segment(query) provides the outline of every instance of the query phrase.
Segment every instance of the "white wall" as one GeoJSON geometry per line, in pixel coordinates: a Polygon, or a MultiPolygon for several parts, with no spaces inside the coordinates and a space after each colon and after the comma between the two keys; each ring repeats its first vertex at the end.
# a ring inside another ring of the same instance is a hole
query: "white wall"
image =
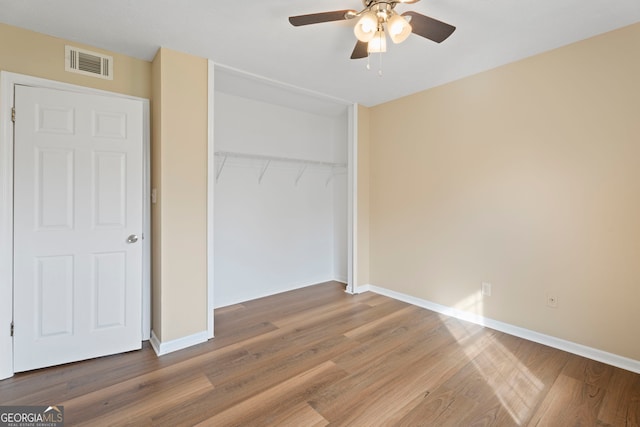
{"type": "MultiPolygon", "coordinates": [[[[214,238],[215,306],[220,307],[304,286],[347,276],[346,230],[347,218],[346,175],[336,175],[327,186],[330,169],[308,166],[296,186],[295,182],[301,166],[281,163],[271,163],[259,184],[258,180],[264,161],[228,158],[215,187],[214,238]]],[[[216,151],[223,151],[333,162],[346,162],[347,133],[346,116],[327,116],[306,112],[216,91],[214,136],[216,151]]],[[[221,158],[216,157],[216,165],[220,168],[221,158]]]]}

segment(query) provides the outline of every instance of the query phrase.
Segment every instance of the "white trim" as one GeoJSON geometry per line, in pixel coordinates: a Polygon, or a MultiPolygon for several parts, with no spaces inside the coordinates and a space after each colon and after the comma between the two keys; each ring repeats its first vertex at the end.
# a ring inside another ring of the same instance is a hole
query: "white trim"
{"type": "Polygon", "coordinates": [[[351,105],[351,102],[344,99],[332,96],[319,92],[311,90],[263,76],[233,67],[217,63],[215,63],[215,67],[221,70],[225,71],[256,81],[268,84],[271,86],[289,90],[289,91],[323,100],[328,101],[347,106],[351,105]]]}
{"type": "Polygon", "coordinates": [[[149,178],[150,126],[149,100],[137,97],[34,77],[0,70],[0,127],[3,131],[0,135],[0,380],[13,375],[13,341],[9,334],[2,333],[13,319],[13,151],[13,125],[11,121],[11,109],[14,104],[14,86],[18,84],[27,86],[47,88],[79,93],[117,97],[141,102],[143,107],[143,150],[144,154],[143,193],[145,200],[143,207],[143,228],[145,232],[145,241],[143,245],[143,254],[142,337],[147,340],[150,335],[151,312],[150,307],[151,296],[150,271],[150,222],[148,198],[150,182],[149,178]]]}
{"type": "Polygon", "coordinates": [[[354,294],[358,294],[371,291],[371,285],[367,284],[363,285],[354,287],[354,294]]]}
{"type": "Polygon", "coordinates": [[[150,340],[151,326],[151,221],[151,196],[150,192],[151,174],[151,157],[150,148],[151,144],[150,125],[150,105],[149,100],[143,99],[143,180],[143,236],[144,238],[142,243],[143,247],[142,296],[142,341],[150,340]]]}
{"type": "Polygon", "coordinates": [[[5,328],[8,328],[13,319],[13,185],[13,128],[11,120],[11,109],[13,105],[13,83],[7,76],[6,72],[0,72],[0,128],[2,132],[0,136],[0,333],[0,379],[11,377],[13,373],[13,340],[5,328]]]}
{"type": "Polygon", "coordinates": [[[628,358],[601,350],[534,331],[495,320],[479,315],[463,311],[455,308],[442,305],[398,292],[372,285],[364,285],[357,290],[363,289],[417,306],[445,315],[473,323],[528,340],[607,364],[640,374],[640,361],[628,358]]]}
{"type": "Polygon", "coordinates": [[[152,330],[150,341],[151,345],[157,356],[161,356],[199,344],[208,341],[208,331],[204,331],[177,339],[165,342],[161,342],[152,330]]]}
{"type": "Polygon", "coordinates": [[[215,177],[214,123],[214,87],[215,65],[213,61],[209,60],[208,63],[208,128],[207,193],[207,334],[208,338],[214,338],[214,231],[214,199],[215,177]]]}
{"type": "Polygon", "coordinates": [[[357,187],[358,183],[357,179],[358,161],[358,104],[353,103],[348,109],[348,214],[348,259],[347,264],[348,270],[347,285],[346,292],[353,294],[357,281],[357,254],[358,250],[357,239],[357,217],[358,213],[357,200],[357,187]]]}

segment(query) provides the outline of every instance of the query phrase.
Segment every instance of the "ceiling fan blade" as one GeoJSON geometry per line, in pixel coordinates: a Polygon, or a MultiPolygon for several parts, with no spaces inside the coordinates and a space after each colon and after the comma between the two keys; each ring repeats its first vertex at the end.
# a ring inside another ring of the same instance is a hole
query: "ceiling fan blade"
{"type": "Polygon", "coordinates": [[[435,42],[440,43],[446,39],[455,31],[456,27],[413,11],[409,11],[402,14],[402,16],[411,16],[410,23],[413,33],[431,40],[435,42]]]}
{"type": "Polygon", "coordinates": [[[289,21],[292,25],[296,26],[300,26],[327,22],[343,20],[347,19],[347,13],[352,12],[350,15],[354,16],[357,11],[353,10],[339,10],[337,11],[326,12],[303,15],[289,17],[289,21]]]}
{"type": "Polygon", "coordinates": [[[350,58],[353,59],[359,59],[364,58],[368,56],[368,43],[366,42],[362,42],[358,40],[355,46],[351,56],[350,58]]]}

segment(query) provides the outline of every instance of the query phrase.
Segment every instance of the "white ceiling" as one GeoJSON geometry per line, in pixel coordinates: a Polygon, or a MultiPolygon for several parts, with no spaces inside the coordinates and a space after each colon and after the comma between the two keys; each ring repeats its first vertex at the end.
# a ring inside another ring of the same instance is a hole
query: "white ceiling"
{"type": "Polygon", "coordinates": [[[333,22],[293,28],[288,22],[287,16],[344,9],[361,9],[361,0],[250,0],[240,1],[194,0],[0,0],[0,22],[91,45],[151,61],[160,46],[212,59],[216,63],[343,100],[371,106],[426,89],[640,21],[640,0],[423,0],[415,4],[397,5],[396,11],[414,10],[458,27],[452,36],[439,45],[413,34],[401,45],[390,45],[386,54],[371,56],[371,70],[366,69],[367,59],[349,60],[355,41],[352,29],[353,21],[333,22]],[[382,78],[377,73],[382,58],[382,78]]]}

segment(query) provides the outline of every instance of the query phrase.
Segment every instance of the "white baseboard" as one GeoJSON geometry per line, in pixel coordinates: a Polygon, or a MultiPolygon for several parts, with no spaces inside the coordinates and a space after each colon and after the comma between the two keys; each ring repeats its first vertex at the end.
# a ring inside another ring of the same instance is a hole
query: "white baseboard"
{"type": "Polygon", "coordinates": [[[337,277],[332,280],[340,283],[347,284],[348,282],[348,280],[346,276],[339,276],[337,277]]]}
{"type": "Polygon", "coordinates": [[[369,291],[427,309],[442,314],[473,323],[528,340],[614,366],[636,373],[640,373],[640,361],[628,358],[590,347],[516,326],[450,307],[387,289],[368,284],[356,287],[356,294],[369,291]]]}
{"type": "Polygon", "coordinates": [[[366,292],[371,291],[371,285],[365,284],[367,285],[358,286],[354,287],[354,293],[357,294],[366,292]]]}
{"type": "Polygon", "coordinates": [[[208,331],[204,331],[188,336],[165,342],[160,342],[152,329],[150,342],[152,347],[157,355],[157,356],[161,356],[176,351],[198,344],[208,341],[208,331]]]}

